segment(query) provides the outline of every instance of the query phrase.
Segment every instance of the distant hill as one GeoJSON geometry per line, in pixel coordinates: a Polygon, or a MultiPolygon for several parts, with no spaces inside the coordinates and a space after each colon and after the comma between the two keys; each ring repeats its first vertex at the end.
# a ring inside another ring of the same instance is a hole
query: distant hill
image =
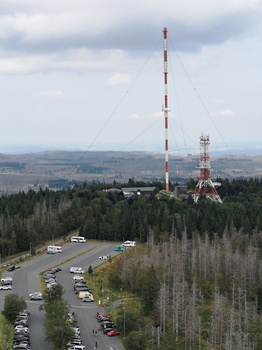
{"type": "MultiPolygon", "coordinates": [[[[101,151],[47,151],[45,152],[17,154],[0,154],[0,189],[1,193],[17,192],[22,190],[25,191],[29,188],[36,188],[50,186],[57,185],[63,183],[67,184],[86,181],[91,182],[113,183],[114,181],[123,183],[128,181],[131,178],[148,182],[155,181],[160,181],[164,182],[165,170],[165,155],[160,153],[101,151]]],[[[217,157],[211,157],[211,169],[212,178],[219,178],[262,177],[262,155],[257,156],[239,155],[225,155],[217,157]]],[[[169,155],[169,165],[170,181],[182,183],[188,179],[197,177],[199,173],[198,165],[199,161],[199,155],[189,155],[185,157],[181,157],[169,155]]]]}

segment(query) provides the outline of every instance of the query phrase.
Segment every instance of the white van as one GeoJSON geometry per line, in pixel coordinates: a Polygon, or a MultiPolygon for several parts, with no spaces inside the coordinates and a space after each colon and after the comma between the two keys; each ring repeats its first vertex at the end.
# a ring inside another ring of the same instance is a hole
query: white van
{"type": "Polygon", "coordinates": [[[62,251],[62,247],[60,246],[59,246],[52,245],[48,246],[47,250],[48,254],[49,252],[56,253],[61,253],[62,251]]]}
{"type": "Polygon", "coordinates": [[[85,237],[77,236],[72,236],[71,238],[71,242],[85,243],[86,241],[85,237]]]}
{"type": "Polygon", "coordinates": [[[136,246],[136,242],[134,241],[125,241],[123,244],[123,246],[128,247],[132,247],[136,246]]]}

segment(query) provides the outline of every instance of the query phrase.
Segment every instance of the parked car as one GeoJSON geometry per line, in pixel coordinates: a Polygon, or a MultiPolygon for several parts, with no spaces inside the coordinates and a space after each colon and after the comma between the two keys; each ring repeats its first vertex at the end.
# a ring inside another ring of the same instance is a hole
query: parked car
{"type": "Polygon", "coordinates": [[[31,348],[28,344],[22,343],[21,343],[17,345],[14,345],[14,349],[17,350],[31,350],[31,348]]]}
{"type": "Polygon", "coordinates": [[[21,325],[25,327],[28,327],[28,320],[23,319],[21,320],[15,320],[14,325],[14,326],[21,325]]]}
{"type": "Polygon", "coordinates": [[[31,312],[29,312],[25,310],[25,311],[18,312],[20,313],[16,316],[26,317],[29,317],[30,313],[31,312]]]}
{"type": "Polygon", "coordinates": [[[42,300],[42,293],[40,292],[36,292],[29,294],[30,300],[42,300]]]}
{"type": "Polygon", "coordinates": [[[86,347],[83,345],[74,345],[70,347],[68,347],[68,350],[86,350],[86,347]]]}
{"type": "Polygon", "coordinates": [[[14,349],[17,350],[31,350],[31,347],[27,344],[21,343],[17,345],[14,345],[14,349]]]}
{"type": "Polygon", "coordinates": [[[14,342],[18,342],[27,341],[29,340],[29,336],[21,335],[17,334],[19,335],[14,335],[14,342]]]}
{"type": "Polygon", "coordinates": [[[12,285],[12,280],[5,280],[1,282],[1,285],[12,285]]]}
{"type": "Polygon", "coordinates": [[[79,286],[87,286],[86,281],[80,280],[82,281],[76,281],[74,284],[74,289],[79,286]]]}
{"type": "Polygon", "coordinates": [[[56,268],[51,268],[53,269],[49,270],[56,273],[63,270],[59,267],[54,267],[56,268]]]}
{"type": "Polygon", "coordinates": [[[29,316],[26,314],[18,314],[16,318],[16,320],[24,320],[22,319],[27,320],[29,319],[29,316]]]}
{"type": "Polygon", "coordinates": [[[72,327],[73,332],[76,334],[80,335],[80,331],[79,327],[72,327]]]}
{"type": "Polygon", "coordinates": [[[105,328],[104,330],[103,328],[103,333],[106,334],[114,330],[112,329],[114,328],[105,328]]]}
{"type": "Polygon", "coordinates": [[[15,269],[15,265],[11,266],[6,270],[9,271],[14,271],[15,269]]]}
{"type": "Polygon", "coordinates": [[[2,283],[2,282],[9,281],[11,285],[12,283],[12,277],[3,277],[5,278],[1,278],[1,285],[2,283]]]}
{"type": "Polygon", "coordinates": [[[101,312],[97,312],[96,314],[96,318],[99,320],[101,317],[105,317],[109,319],[110,319],[110,315],[106,313],[101,312]]]}
{"type": "Polygon", "coordinates": [[[108,331],[107,336],[115,336],[120,335],[120,332],[116,331],[117,330],[113,330],[109,332],[108,331]]]}
{"type": "Polygon", "coordinates": [[[48,283],[46,286],[48,291],[49,291],[54,288],[57,284],[56,282],[52,283],[48,283]]]}
{"type": "Polygon", "coordinates": [[[107,329],[110,328],[115,329],[116,327],[114,323],[110,322],[107,322],[103,324],[102,327],[103,329],[107,329]]]}
{"type": "Polygon", "coordinates": [[[15,330],[13,331],[18,334],[19,333],[25,333],[26,334],[27,333],[28,335],[29,331],[29,328],[25,326],[22,328],[16,328],[18,326],[15,326],[15,330]]]}
{"type": "Polygon", "coordinates": [[[82,302],[94,302],[94,299],[86,296],[82,298],[82,302]]]}
{"type": "Polygon", "coordinates": [[[29,339],[29,332],[28,331],[18,330],[20,331],[14,331],[16,332],[13,334],[23,336],[25,337],[28,337],[29,339]]]}
{"type": "Polygon", "coordinates": [[[82,340],[80,339],[72,339],[71,341],[66,344],[68,345],[66,346],[71,347],[75,345],[82,345],[82,340]]]}
{"type": "Polygon", "coordinates": [[[110,258],[112,256],[110,255],[106,255],[104,256],[100,256],[99,259],[106,260],[110,258]]]}
{"type": "Polygon", "coordinates": [[[83,274],[85,272],[83,268],[79,267],[70,267],[70,273],[81,274],[83,274]]]}
{"type": "Polygon", "coordinates": [[[0,290],[11,290],[12,289],[12,285],[10,284],[6,284],[8,285],[2,285],[0,286],[0,290]]]}
{"type": "Polygon", "coordinates": [[[83,281],[84,279],[84,277],[83,276],[75,275],[74,277],[73,275],[73,280],[74,282],[83,281]]]}
{"type": "Polygon", "coordinates": [[[111,322],[111,318],[110,317],[102,316],[97,320],[100,322],[100,323],[106,321],[107,321],[111,322]]]}
{"type": "Polygon", "coordinates": [[[28,331],[29,333],[29,328],[22,325],[19,325],[15,326],[15,331],[20,330],[28,331]]]}
{"type": "Polygon", "coordinates": [[[54,272],[49,271],[45,273],[44,278],[46,279],[50,278],[54,278],[55,280],[56,276],[56,273],[54,272]]]}
{"type": "Polygon", "coordinates": [[[76,288],[75,289],[75,294],[77,294],[81,291],[85,291],[89,292],[91,290],[86,286],[80,286],[76,288]]]}

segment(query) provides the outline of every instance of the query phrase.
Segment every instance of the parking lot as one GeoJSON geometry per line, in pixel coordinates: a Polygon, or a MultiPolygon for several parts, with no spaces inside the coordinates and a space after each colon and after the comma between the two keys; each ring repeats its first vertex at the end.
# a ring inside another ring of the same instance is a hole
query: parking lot
{"type": "Polygon", "coordinates": [[[58,265],[62,270],[57,275],[57,282],[63,286],[65,292],[63,297],[71,307],[71,311],[77,316],[77,325],[81,331],[82,341],[87,349],[93,349],[96,342],[100,349],[104,350],[108,349],[121,350],[123,349],[118,337],[110,337],[100,332],[98,336],[94,338],[92,331],[98,328],[96,316],[96,312],[102,312],[103,308],[94,302],[84,302],[76,296],[73,286],[73,274],[69,272],[71,266],[82,267],[86,272],[90,264],[93,268],[104,262],[98,257],[111,254],[113,256],[117,254],[114,250],[115,245],[110,243],[88,242],[86,243],[70,243],[64,246],[62,253],[40,255],[21,265],[19,269],[8,272],[4,272],[3,277],[12,277],[12,290],[0,291],[0,307],[3,308],[4,296],[10,292],[14,292],[25,297],[30,315],[29,323],[31,348],[39,350],[51,350],[50,346],[45,340],[45,336],[43,330],[43,323],[44,315],[43,311],[39,311],[39,306],[42,300],[31,300],[29,295],[41,291],[39,277],[39,273],[50,269],[58,265]]]}

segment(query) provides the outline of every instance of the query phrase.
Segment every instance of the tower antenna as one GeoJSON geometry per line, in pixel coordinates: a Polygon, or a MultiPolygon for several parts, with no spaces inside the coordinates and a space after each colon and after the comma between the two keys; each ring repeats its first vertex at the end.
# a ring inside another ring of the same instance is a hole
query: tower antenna
{"type": "Polygon", "coordinates": [[[213,201],[217,201],[223,203],[216,189],[216,187],[220,186],[220,183],[213,183],[210,176],[211,172],[210,162],[209,147],[210,142],[209,139],[209,135],[204,135],[202,134],[200,138],[200,157],[199,161],[200,177],[198,177],[198,182],[192,196],[196,204],[201,194],[205,196],[213,201]]]}
{"type": "Polygon", "coordinates": [[[162,110],[164,112],[165,128],[165,188],[168,193],[169,191],[169,172],[168,153],[168,111],[169,113],[168,106],[168,87],[167,80],[168,72],[167,65],[168,67],[167,56],[167,29],[166,26],[163,30],[163,34],[164,58],[164,102],[162,110]]]}

